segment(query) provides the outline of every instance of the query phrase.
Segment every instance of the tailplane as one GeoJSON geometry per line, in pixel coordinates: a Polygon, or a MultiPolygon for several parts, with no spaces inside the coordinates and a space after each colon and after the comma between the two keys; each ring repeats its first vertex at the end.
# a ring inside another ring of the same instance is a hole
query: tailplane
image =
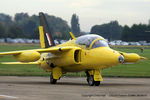
{"type": "Polygon", "coordinates": [[[56,45],[55,44],[52,34],[52,33],[51,29],[52,31],[51,27],[49,27],[48,23],[44,14],[45,13],[40,12],[39,15],[40,20],[40,24],[39,28],[40,38],[41,48],[48,48],[56,45]]]}

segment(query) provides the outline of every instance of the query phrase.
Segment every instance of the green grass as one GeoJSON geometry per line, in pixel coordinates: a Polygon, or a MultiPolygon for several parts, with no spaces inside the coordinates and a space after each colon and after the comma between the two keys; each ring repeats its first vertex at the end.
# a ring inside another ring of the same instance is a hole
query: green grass
{"type": "MultiPolygon", "coordinates": [[[[140,55],[148,58],[149,59],[145,61],[141,61],[135,64],[126,64],[120,65],[110,68],[102,70],[102,75],[106,77],[150,77],[150,48],[144,49],[144,53],[140,53],[140,49],[136,47],[135,48],[133,47],[129,48],[131,47],[113,47],[113,49],[125,52],[138,53],[140,55]]],[[[49,76],[49,73],[46,72],[37,66],[35,65],[1,65],[0,63],[0,75],[5,75],[22,76],[49,76]]],[[[20,44],[14,45],[15,44],[7,45],[0,44],[0,52],[7,51],[17,50],[34,49],[40,48],[40,46],[38,45],[24,45],[20,44]]],[[[2,62],[17,61],[11,56],[3,56],[5,57],[0,57],[0,62],[2,62]]],[[[80,73],[68,73],[65,75],[70,76],[80,76],[80,73]]],[[[81,76],[85,76],[85,74],[83,73],[81,73],[81,76]]]]}

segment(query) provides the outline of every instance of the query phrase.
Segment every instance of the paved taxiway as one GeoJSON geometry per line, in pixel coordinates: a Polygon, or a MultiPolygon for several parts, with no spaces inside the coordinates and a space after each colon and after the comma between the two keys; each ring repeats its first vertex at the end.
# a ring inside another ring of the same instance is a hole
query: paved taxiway
{"type": "Polygon", "coordinates": [[[86,78],[70,78],[66,77],[61,79],[58,83],[59,84],[53,85],[49,84],[49,77],[26,77],[6,76],[0,76],[0,100],[101,100],[99,99],[106,100],[150,100],[150,78],[104,78],[104,82],[99,86],[88,86],[86,80],[86,78]]]}

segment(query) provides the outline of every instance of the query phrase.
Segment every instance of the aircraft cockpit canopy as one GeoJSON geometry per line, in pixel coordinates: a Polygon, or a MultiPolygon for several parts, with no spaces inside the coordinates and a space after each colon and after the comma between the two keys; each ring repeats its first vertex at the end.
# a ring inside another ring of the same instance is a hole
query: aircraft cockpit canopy
{"type": "Polygon", "coordinates": [[[98,35],[92,34],[94,35],[85,35],[81,36],[76,39],[75,43],[79,45],[85,45],[87,49],[88,48],[94,48],[103,47],[107,47],[108,45],[104,38],[98,35]]]}

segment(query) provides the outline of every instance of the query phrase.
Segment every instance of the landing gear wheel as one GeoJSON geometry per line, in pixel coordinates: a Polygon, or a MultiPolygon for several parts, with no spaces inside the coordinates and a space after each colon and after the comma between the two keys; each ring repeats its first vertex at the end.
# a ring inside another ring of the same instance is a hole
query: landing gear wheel
{"type": "Polygon", "coordinates": [[[95,86],[99,86],[100,85],[100,81],[96,81],[94,82],[95,86]]]}
{"type": "Polygon", "coordinates": [[[90,86],[94,86],[92,85],[99,86],[100,85],[100,81],[94,81],[94,77],[95,76],[91,75],[87,77],[87,81],[90,86]]]}
{"type": "Polygon", "coordinates": [[[50,79],[50,83],[52,84],[56,84],[57,80],[53,78],[53,76],[51,72],[50,79]]]}
{"type": "Polygon", "coordinates": [[[94,78],[92,74],[91,76],[87,77],[88,84],[91,86],[95,85],[94,84],[94,78]]]}

